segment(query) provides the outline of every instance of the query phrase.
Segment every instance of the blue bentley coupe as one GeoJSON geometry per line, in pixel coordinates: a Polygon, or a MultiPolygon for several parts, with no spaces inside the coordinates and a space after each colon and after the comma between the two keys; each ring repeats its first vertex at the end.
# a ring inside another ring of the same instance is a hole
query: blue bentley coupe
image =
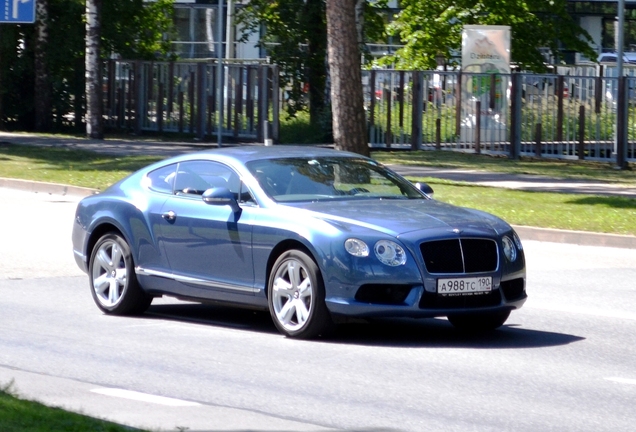
{"type": "Polygon", "coordinates": [[[425,185],[415,185],[370,158],[325,148],[244,146],[185,154],[153,164],[116,183],[103,192],[83,199],[77,207],[72,238],[76,262],[89,276],[90,290],[97,306],[105,313],[119,315],[144,313],[155,297],[164,296],[269,310],[277,328],[288,337],[309,338],[328,333],[342,318],[407,317],[446,317],[457,328],[469,330],[490,330],[502,326],[512,310],[521,307],[527,298],[525,286],[525,261],[521,242],[510,225],[496,217],[480,211],[453,206],[431,199],[432,191],[425,185]]]}

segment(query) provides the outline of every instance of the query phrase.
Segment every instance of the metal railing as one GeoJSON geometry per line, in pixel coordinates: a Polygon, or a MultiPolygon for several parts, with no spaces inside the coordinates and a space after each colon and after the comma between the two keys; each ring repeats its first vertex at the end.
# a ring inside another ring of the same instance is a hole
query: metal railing
{"type": "Polygon", "coordinates": [[[636,77],[632,74],[624,78],[600,75],[590,68],[582,75],[544,75],[520,73],[508,74],[472,74],[459,72],[374,70],[363,71],[363,88],[368,124],[370,146],[377,148],[438,149],[470,152],[570,159],[586,159],[612,162],[625,153],[628,161],[636,162],[636,77]],[[627,138],[618,141],[615,134],[622,129],[620,108],[627,109],[627,138]]]}
{"type": "Polygon", "coordinates": [[[110,129],[155,132],[159,133],[170,132],[193,134],[202,139],[217,135],[220,122],[222,135],[238,140],[264,141],[265,135],[277,141],[279,132],[278,113],[279,107],[278,70],[275,65],[223,64],[223,96],[219,102],[217,82],[217,65],[215,61],[195,62],[155,62],[110,60],[105,69],[105,126],[110,129]]]}

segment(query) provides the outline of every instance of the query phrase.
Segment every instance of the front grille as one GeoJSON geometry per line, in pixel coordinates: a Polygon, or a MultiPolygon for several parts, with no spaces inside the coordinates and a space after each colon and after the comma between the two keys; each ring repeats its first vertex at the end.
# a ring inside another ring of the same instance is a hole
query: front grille
{"type": "Polygon", "coordinates": [[[408,295],[412,289],[412,285],[398,285],[376,284],[365,284],[360,287],[355,295],[355,299],[360,302],[375,304],[399,305],[403,304],[408,295]]]}
{"type": "Polygon", "coordinates": [[[490,272],[495,271],[498,265],[498,256],[497,245],[495,241],[487,239],[471,239],[453,239],[425,242],[420,245],[420,249],[422,254],[427,271],[432,274],[456,274],[490,272]]]}
{"type": "Polygon", "coordinates": [[[499,290],[495,290],[491,292],[478,295],[456,295],[452,296],[448,295],[439,295],[436,293],[424,292],[418,306],[423,309],[443,309],[466,308],[476,308],[494,306],[500,305],[501,301],[501,295],[499,290]]]}

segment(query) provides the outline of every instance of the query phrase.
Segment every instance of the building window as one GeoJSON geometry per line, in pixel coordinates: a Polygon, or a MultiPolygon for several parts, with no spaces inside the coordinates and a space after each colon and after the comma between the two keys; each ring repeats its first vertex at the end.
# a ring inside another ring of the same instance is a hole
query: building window
{"type": "MultiPolygon", "coordinates": [[[[175,25],[177,33],[177,40],[173,42],[173,48],[180,58],[217,58],[217,7],[213,5],[207,6],[200,5],[195,6],[175,5],[175,25]]],[[[225,36],[225,28],[222,33],[223,37],[225,36]]]]}

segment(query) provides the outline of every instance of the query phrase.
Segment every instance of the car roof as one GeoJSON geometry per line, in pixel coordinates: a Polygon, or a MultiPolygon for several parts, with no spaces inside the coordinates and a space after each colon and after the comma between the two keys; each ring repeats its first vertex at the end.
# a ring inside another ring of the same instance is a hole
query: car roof
{"type": "Polygon", "coordinates": [[[171,162],[195,159],[206,159],[208,158],[218,160],[232,160],[244,163],[255,160],[282,158],[304,158],[327,157],[352,157],[363,158],[364,156],[355,153],[337,150],[331,148],[314,146],[289,146],[285,145],[269,146],[247,145],[245,146],[225,147],[214,149],[210,149],[178,156],[170,159],[171,162]]]}

